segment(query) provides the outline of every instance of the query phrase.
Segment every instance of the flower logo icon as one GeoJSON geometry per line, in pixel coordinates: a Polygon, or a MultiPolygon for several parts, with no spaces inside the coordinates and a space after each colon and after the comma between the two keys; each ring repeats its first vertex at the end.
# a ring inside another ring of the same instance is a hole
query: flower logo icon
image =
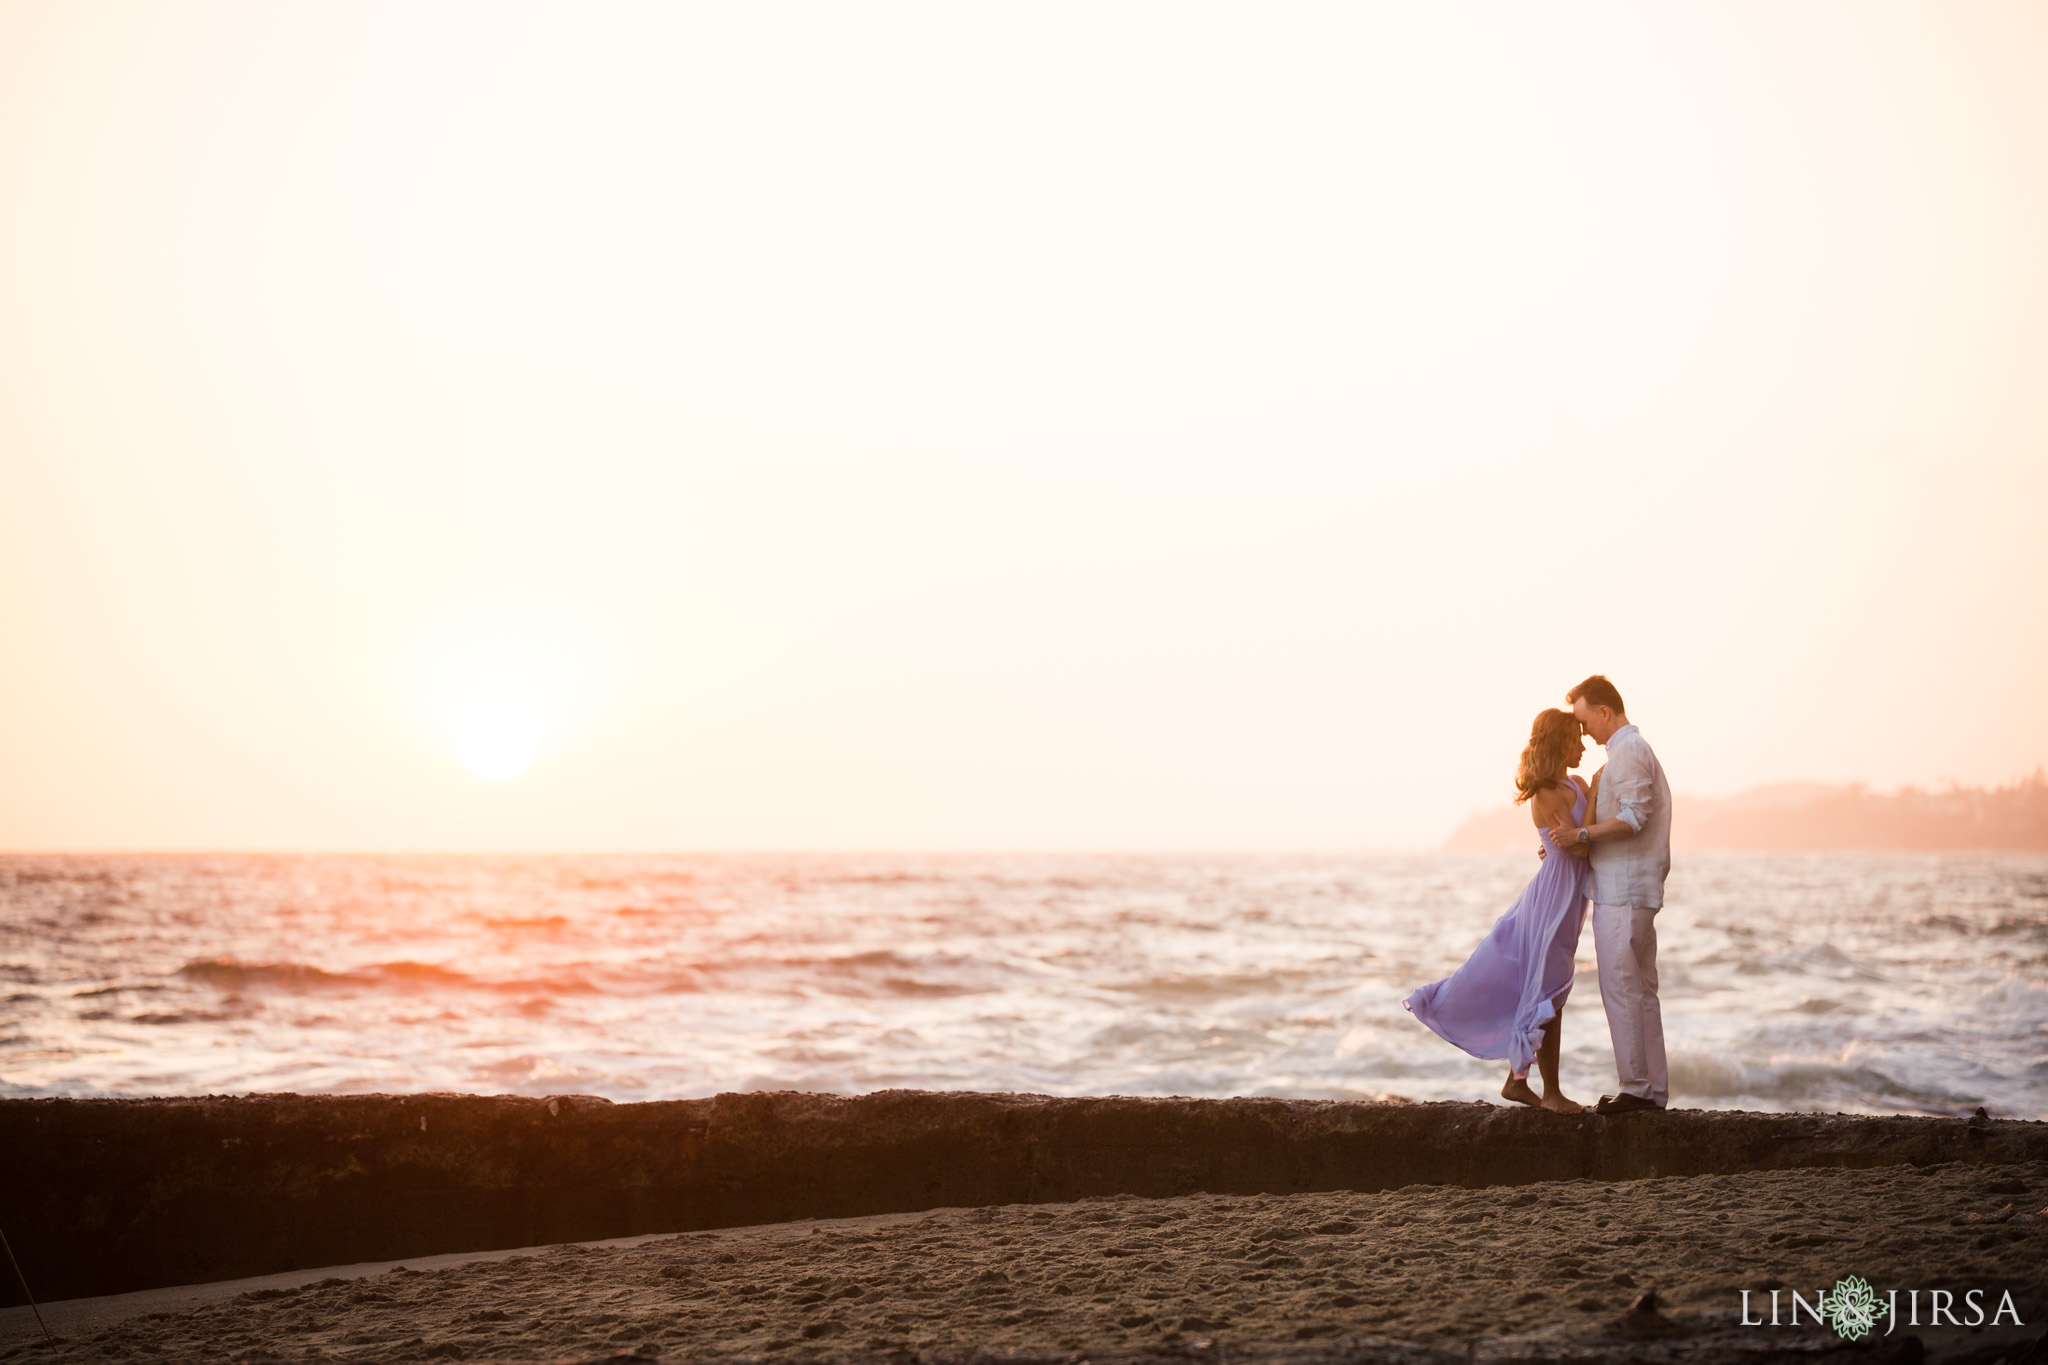
{"type": "Polygon", "coordinates": [[[1854,1341],[1859,1340],[1872,1330],[1877,1320],[1880,1305],[1876,1293],[1867,1281],[1859,1276],[1846,1276],[1839,1279],[1833,1288],[1822,1296],[1822,1310],[1833,1330],[1841,1337],[1854,1341]]]}

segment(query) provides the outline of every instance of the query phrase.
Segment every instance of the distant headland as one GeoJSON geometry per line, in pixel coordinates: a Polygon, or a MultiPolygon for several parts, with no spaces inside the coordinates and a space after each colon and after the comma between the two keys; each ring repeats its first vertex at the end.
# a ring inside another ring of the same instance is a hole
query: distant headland
{"type": "MultiPolygon", "coordinates": [[[[1788,783],[1757,788],[1723,799],[1674,796],[1673,846],[1678,849],[1813,851],[2048,851],[2048,776],[2039,770],[2024,780],[1998,788],[1950,786],[1936,791],[1908,787],[1892,794],[1875,793],[1863,784],[1788,783]]],[[[1444,847],[1462,851],[1511,851],[1534,847],[1534,832],[1525,809],[1507,807],[1472,815],[1451,834],[1444,847]]]]}

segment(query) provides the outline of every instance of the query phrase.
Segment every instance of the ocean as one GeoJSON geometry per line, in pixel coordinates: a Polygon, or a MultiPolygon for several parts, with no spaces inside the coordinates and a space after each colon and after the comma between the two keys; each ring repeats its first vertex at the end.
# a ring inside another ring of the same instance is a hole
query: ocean
{"type": "MultiPolygon", "coordinates": [[[[1534,871],[1533,855],[1440,853],[1402,856],[822,855],[627,856],[23,855],[0,856],[0,1094],[96,1096],[374,1092],[583,1093],[630,1101],[779,1088],[854,1094],[895,1087],[1074,1094],[1496,1099],[1504,1065],[1468,1058],[1418,1025],[1399,1004],[1411,988],[1453,970],[1534,871]]],[[[2048,855],[1693,853],[1678,859],[1659,921],[1661,990],[1675,1106],[2048,1117],[2048,855]]],[[[1615,1082],[1588,929],[1564,1026],[1565,1091],[1588,1102],[1615,1082]]]]}

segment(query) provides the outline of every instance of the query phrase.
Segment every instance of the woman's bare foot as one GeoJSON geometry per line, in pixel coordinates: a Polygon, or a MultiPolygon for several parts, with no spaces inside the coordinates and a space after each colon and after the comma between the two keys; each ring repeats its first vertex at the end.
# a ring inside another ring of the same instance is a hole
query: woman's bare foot
{"type": "Polygon", "coordinates": [[[1560,1093],[1546,1093],[1538,1102],[1543,1109],[1562,1114],[1578,1114],[1584,1112],[1584,1106],[1565,1097],[1560,1093]]]}
{"type": "Polygon", "coordinates": [[[1500,1092],[1503,1098],[1518,1103],[1534,1106],[1540,1105],[1542,1102],[1528,1084],[1526,1077],[1510,1076],[1500,1092]]]}

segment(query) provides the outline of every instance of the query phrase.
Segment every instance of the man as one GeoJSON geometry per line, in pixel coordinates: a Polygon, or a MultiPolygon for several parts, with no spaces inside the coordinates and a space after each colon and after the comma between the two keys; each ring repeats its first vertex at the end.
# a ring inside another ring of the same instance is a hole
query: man
{"type": "Polygon", "coordinates": [[[1627,717],[1621,694],[1605,676],[1593,675],[1568,691],[1567,699],[1587,735],[1608,750],[1592,824],[1576,828],[1565,824],[1551,829],[1551,839],[1562,848],[1574,843],[1590,845],[1592,917],[1600,986],[1614,1050],[1619,1083],[1617,1094],[1601,1098],[1595,1112],[1617,1114],[1664,1109],[1668,1101],[1668,1078],[1658,996],[1655,919],[1669,867],[1670,794],[1666,778],[1650,746],[1627,717]]]}

